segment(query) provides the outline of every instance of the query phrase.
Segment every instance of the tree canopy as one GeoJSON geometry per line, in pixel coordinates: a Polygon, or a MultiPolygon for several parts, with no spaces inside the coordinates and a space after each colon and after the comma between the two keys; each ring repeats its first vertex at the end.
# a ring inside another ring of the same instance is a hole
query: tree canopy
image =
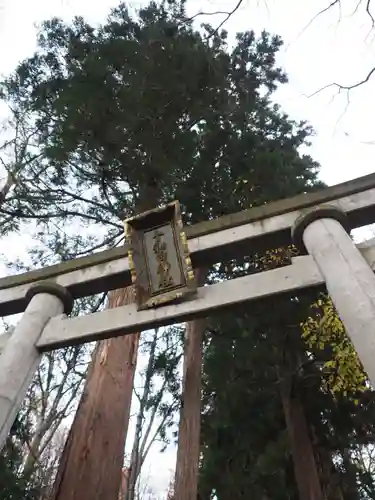
{"type": "Polygon", "coordinates": [[[114,10],[105,25],[94,30],[79,17],[69,26],[56,19],[43,24],[39,37],[39,49],[33,57],[24,61],[2,85],[3,97],[19,115],[23,112],[35,132],[35,145],[43,156],[27,164],[1,210],[5,216],[25,220],[51,221],[63,228],[75,218],[92,225],[96,223],[107,228],[105,241],[120,234],[119,216],[132,212],[144,189],[157,185],[164,198],[176,197],[182,202],[187,223],[216,215],[220,204],[223,212],[229,212],[305,190],[316,182],[317,166],[311,158],[300,154],[298,148],[306,142],[312,131],[308,124],[292,122],[270,98],[277,85],[286,81],[286,76],[276,64],[276,54],[282,43],[279,37],[263,33],[258,37],[251,31],[238,35],[235,48],[229,49],[225,32],[216,33],[209,25],[197,31],[184,12],[184,2],[159,5],[152,3],[140,11],[138,19],[132,19],[124,4],[114,10]],[[267,185],[277,186],[277,192],[267,189],[267,185]]]}

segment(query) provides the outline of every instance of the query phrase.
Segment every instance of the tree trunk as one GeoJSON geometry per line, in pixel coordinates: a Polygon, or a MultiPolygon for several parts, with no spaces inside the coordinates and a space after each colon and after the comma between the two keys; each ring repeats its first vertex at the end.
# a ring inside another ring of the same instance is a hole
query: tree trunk
{"type": "MultiPolygon", "coordinates": [[[[121,337],[114,338],[98,343],[87,377],[83,393],[60,462],[52,494],[51,500],[81,500],[85,498],[92,500],[118,500],[121,489],[123,459],[129,420],[140,333],[135,333],[121,337]]],[[[156,207],[161,194],[159,185],[152,180],[149,184],[143,183],[136,209],[136,214],[156,207]]],[[[134,299],[133,286],[110,292],[108,308],[112,308],[132,303],[134,299]]]]}
{"type": "Polygon", "coordinates": [[[46,420],[46,421],[40,423],[37,428],[29,445],[29,450],[25,460],[22,472],[23,476],[27,478],[31,477],[32,473],[34,472],[35,466],[38,461],[40,457],[40,447],[44,436],[50,426],[50,422],[46,420]]]}
{"type": "MultiPolygon", "coordinates": [[[[117,500],[120,489],[124,449],[130,412],[131,398],[139,338],[139,333],[107,340],[100,343],[95,351],[84,389],[84,391],[63,452],[54,486],[52,500],[80,500],[85,497],[94,500],[117,500]]],[[[108,306],[113,308],[128,303],[133,301],[132,287],[110,292],[108,306]]]]}
{"type": "MultiPolygon", "coordinates": [[[[174,498],[180,500],[197,500],[198,486],[199,457],[200,453],[201,387],[202,352],[202,341],[206,323],[206,319],[200,319],[188,323],[186,329],[184,361],[183,378],[183,390],[179,429],[178,445],[175,478],[174,498]]],[[[208,272],[202,270],[196,270],[196,278],[199,285],[203,284],[208,272]]]]}
{"type": "Polygon", "coordinates": [[[300,500],[326,500],[321,487],[313,446],[309,432],[308,426],[301,401],[296,390],[292,391],[290,386],[288,373],[280,377],[281,395],[282,403],[292,452],[295,477],[299,493],[300,500]]]}
{"type": "Polygon", "coordinates": [[[12,172],[7,172],[7,177],[6,181],[0,190],[0,207],[4,203],[8,194],[11,189],[15,184],[15,178],[12,172]]]}
{"type": "Polygon", "coordinates": [[[127,468],[123,468],[122,473],[121,483],[120,490],[118,498],[118,500],[125,500],[126,493],[128,489],[129,471],[129,469],[127,468]]]}
{"type": "Polygon", "coordinates": [[[344,500],[343,491],[341,486],[340,477],[332,459],[332,452],[327,448],[318,442],[314,426],[310,426],[310,433],[314,448],[320,481],[325,497],[330,500],[344,500]]]}

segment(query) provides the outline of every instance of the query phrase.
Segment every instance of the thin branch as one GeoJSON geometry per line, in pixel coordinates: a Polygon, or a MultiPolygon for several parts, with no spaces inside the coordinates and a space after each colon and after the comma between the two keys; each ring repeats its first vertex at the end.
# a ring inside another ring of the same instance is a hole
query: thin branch
{"type": "Polygon", "coordinates": [[[226,13],[226,16],[224,20],[215,28],[213,32],[208,35],[205,39],[206,42],[208,40],[217,34],[218,32],[223,26],[236,12],[240,7],[242,3],[242,0],[238,0],[238,1],[234,8],[230,11],[226,13]]]}
{"type": "MultiPolygon", "coordinates": [[[[159,396],[156,401],[153,407],[152,413],[145,433],[143,437],[139,452],[141,457],[141,463],[143,463],[145,458],[145,449],[148,444],[148,439],[152,429],[160,403],[164,394],[165,388],[167,384],[167,379],[165,378],[163,383],[159,391],[159,396]]],[[[148,445],[146,449],[149,449],[148,445]]]]}
{"type": "Polygon", "coordinates": [[[105,199],[106,199],[109,208],[112,214],[116,216],[116,217],[120,217],[119,216],[118,210],[116,210],[111,201],[107,191],[106,184],[105,171],[103,168],[103,170],[100,182],[101,189],[105,199]]]}
{"type": "Polygon", "coordinates": [[[359,8],[362,3],[363,0],[358,0],[358,1],[354,10],[352,13],[352,16],[356,14],[357,13],[359,8]]]}
{"type": "Polygon", "coordinates": [[[218,11],[208,12],[200,11],[185,21],[185,23],[193,21],[195,19],[200,16],[204,16],[223,15],[230,15],[231,13],[227,11],[218,11]]]}
{"type": "Polygon", "coordinates": [[[332,0],[330,4],[326,7],[317,13],[312,19],[309,24],[306,28],[320,16],[329,10],[336,5],[339,5],[340,7],[341,1],[342,0],[332,0]]]}
{"type": "Polygon", "coordinates": [[[116,238],[122,235],[123,231],[122,229],[121,231],[119,231],[115,234],[103,240],[102,242],[95,245],[88,249],[74,253],[74,257],[76,258],[82,256],[90,255],[95,251],[107,246],[111,246],[109,247],[112,248],[117,247],[120,242],[116,242],[113,244],[111,244],[115,238],[116,238]]]}
{"type": "Polygon", "coordinates": [[[41,394],[41,417],[43,420],[47,409],[47,402],[46,391],[44,388],[43,379],[41,373],[41,366],[39,365],[37,372],[37,379],[39,387],[41,394]]]}
{"type": "Polygon", "coordinates": [[[54,367],[54,362],[55,360],[54,353],[52,352],[47,355],[47,357],[49,366],[48,369],[47,375],[46,392],[50,392],[50,389],[53,377],[54,367]]]}
{"type": "Polygon", "coordinates": [[[371,0],[367,0],[366,7],[366,12],[369,17],[371,21],[371,28],[372,30],[375,26],[375,21],[373,16],[370,10],[370,8],[371,0]]]}
{"type": "Polygon", "coordinates": [[[317,13],[300,32],[297,37],[297,39],[314,23],[317,18],[331,9],[337,4],[340,8],[341,6],[341,0],[332,0],[330,4],[317,13]]]}
{"type": "Polygon", "coordinates": [[[335,82],[330,84],[328,84],[311,94],[307,97],[312,97],[325,90],[332,87],[340,89],[339,90],[339,94],[341,90],[344,90],[349,91],[367,83],[375,72],[375,67],[373,67],[369,72],[366,77],[354,84],[350,85],[345,85],[339,84],[335,82]]]}
{"type": "Polygon", "coordinates": [[[69,408],[76,397],[81,385],[82,381],[81,379],[74,384],[70,387],[71,393],[70,397],[65,405],[56,415],[54,419],[54,424],[50,426],[49,431],[47,438],[43,442],[40,448],[39,457],[42,454],[54,436],[63,419],[67,417],[69,408]]]}
{"type": "MultiPolygon", "coordinates": [[[[297,39],[310,27],[315,20],[323,14],[330,10],[337,5],[339,9],[339,23],[341,19],[341,0],[332,0],[330,4],[326,7],[319,11],[308,23],[301,31],[298,35],[297,39]]],[[[366,5],[365,9],[368,17],[370,18],[371,24],[370,33],[375,27],[375,20],[371,12],[370,8],[371,4],[371,0],[366,0],[366,5]]],[[[355,15],[358,11],[360,6],[362,5],[364,0],[358,0],[354,9],[351,15],[355,15]]],[[[369,35],[369,33],[366,37],[366,40],[369,35]]]]}
{"type": "MultiPolygon", "coordinates": [[[[61,187],[57,189],[52,189],[51,186],[46,183],[43,179],[39,178],[38,180],[44,184],[44,185],[49,192],[49,194],[54,193],[57,195],[61,195],[61,194],[66,196],[71,197],[72,200],[76,200],[81,201],[84,203],[90,204],[100,209],[106,211],[107,207],[101,203],[91,199],[91,200],[86,198],[82,196],[77,193],[73,193],[69,191],[65,190],[61,187]]],[[[37,186],[36,186],[39,190],[44,196],[44,192],[37,186]]]]}
{"type": "Polygon", "coordinates": [[[97,312],[104,303],[107,297],[107,292],[104,292],[101,297],[100,297],[98,301],[93,307],[91,310],[91,313],[97,312]]]}
{"type": "Polygon", "coordinates": [[[138,400],[139,402],[140,404],[142,400],[142,398],[140,394],[137,390],[135,386],[133,388],[133,392],[138,400]]]}
{"type": "Polygon", "coordinates": [[[144,452],[143,457],[142,455],[141,459],[142,466],[148,454],[153,443],[157,442],[157,436],[158,436],[166,421],[168,417],[168,414],[165,414],[162,419],[153,436],[150,440],[148,445],[144,452]]]}
{"type": "Polygon", "coordinates": [[[42,220],[55,218],[78,217],[83,219],[87,219],[95,221],[97,223],[101,223],[110,225],[119,229],[123,229],[121,225],[101,218],[102,217],[91,216],[88,214],[84,214],[74,211],[67,210],[66,212],[54,213],[37,214],[31,213],[25,214],[20,210],[7,210],[3,208],[0,208],[0,212],[10,216],[23,218],[28,219],[40,219],[42,220]]]}
{"type": "MultiPolygon", "coordinates": [[[[294,42],[298,40],[308,28],[312,25],[315,20],[323,14],[331,9],[336,5],[338,5],[339,11],[339,21],[338,19],[339,23],[341,19],[341,0],[332,0],[330,4],[326,7],[320,11],[308,22],[306,26],[303,27],[294,40],[295,41],[294,42]]],[[[293,41],[290,41],[286,47],[286,49],[290,49],[289,48],[293,42],[293,41]]],[[[359,5],[362,1],[363,0],[359,0],[359,5]]]]}
{"type": "Polygon", "coordinates": [[[102,210],[106,210],[107,208],[106,206],[94,200],[85,198],[75,193],[72,193],[61,188],[54,190],[49,187],[46,184],[46,187],[48,187],[52,193],[56,193],[57,195],[62,194],[66,196],[69,196],[74,200],[82,201],[84,203],[90,204],[102,210]]]}

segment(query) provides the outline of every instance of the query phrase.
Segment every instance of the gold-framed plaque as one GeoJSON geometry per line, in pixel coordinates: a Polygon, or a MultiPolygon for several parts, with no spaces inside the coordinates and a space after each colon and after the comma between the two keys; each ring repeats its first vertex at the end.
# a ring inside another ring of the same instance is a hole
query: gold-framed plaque
{"type": "Polygon", "coordinates": [[[126,241],[128,245],[128,256],[132,282],[134,286],[136,302],[138,310],[151,308],[192,296],[196,293],[197,287],[191,262],[186,235],[183,229],[179,202],[175,201],[130,218],[124,221],[126,241]]]}

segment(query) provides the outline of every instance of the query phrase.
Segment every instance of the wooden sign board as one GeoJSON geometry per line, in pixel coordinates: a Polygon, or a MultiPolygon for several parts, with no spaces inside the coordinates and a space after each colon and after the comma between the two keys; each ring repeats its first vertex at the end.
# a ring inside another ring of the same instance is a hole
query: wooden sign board
{"type": "Polygon", "coordinates": [[[181,218],[179,201],[175,201],[159,208],[142,213],[125,221],[125,234],[129,249],[128,253],[129,265],[134,286],[138,310],[151,308],[182,299],[195,293],[197,289],[193,271],[186,237],[181,218]]]}

